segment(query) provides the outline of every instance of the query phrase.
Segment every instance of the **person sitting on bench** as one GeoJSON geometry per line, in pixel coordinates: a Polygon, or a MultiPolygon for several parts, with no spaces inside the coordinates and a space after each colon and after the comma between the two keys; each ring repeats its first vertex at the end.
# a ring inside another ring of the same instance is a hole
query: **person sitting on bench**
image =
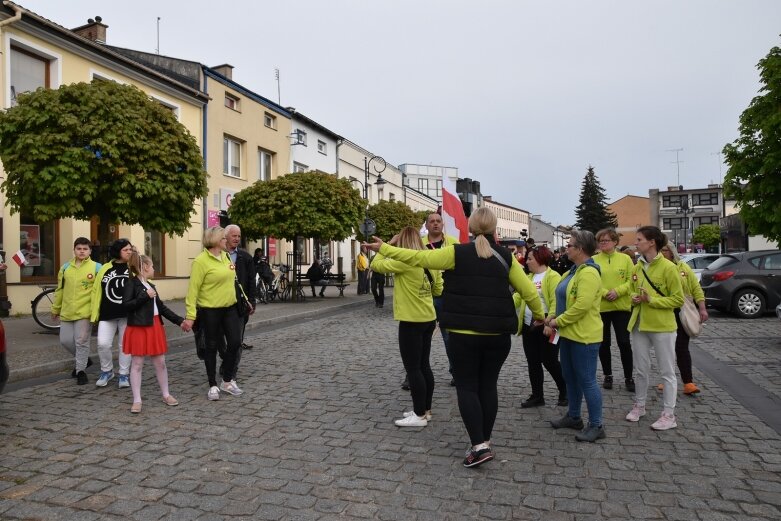
{"type": "Polygon", "coordinates": [[[324,298],[324,292],[325,288],[328,284],[328,282],[324,275],[323,269],[321,265],[320,260],[316,258],[308,270],[306,276],[310,282],[313,297],[316,297],[315,286],[321,286],[319,296],[324,298]]]}

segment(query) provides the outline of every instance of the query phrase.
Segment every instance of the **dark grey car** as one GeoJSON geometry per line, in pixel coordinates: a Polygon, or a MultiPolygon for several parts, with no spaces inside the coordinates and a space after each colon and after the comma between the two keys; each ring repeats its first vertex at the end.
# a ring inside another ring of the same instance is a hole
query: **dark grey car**
{"type": "Polygon", "coordinates": [[[712,263],[702,272],[701,285],[704,291],[707,305],[723,311],[731,312],[742,318],[756,318],[773,309],[781,302],[781,250],[764,250],[760,251],[733,253],[724,255],[712,263]]]}

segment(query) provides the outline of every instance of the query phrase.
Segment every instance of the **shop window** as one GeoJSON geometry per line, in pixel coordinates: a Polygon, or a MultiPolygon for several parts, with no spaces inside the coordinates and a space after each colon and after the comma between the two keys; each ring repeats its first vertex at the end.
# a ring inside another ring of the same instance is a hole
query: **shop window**
{"type": "Polygon", "coordinates": [[[36,221],[30,216],[22,214],[20,221],[20,248],[28,262],[20,268],[22,282],[53,282],[56,278],[57,271],[60,264],[56,254],[57,250],[56,240],[58,227],[56,222],[41,223],[36,221]]]}
{"type": "Polygon", "coordinates": [[[144,253],[151,258],[154,265],[156,277],[165,276],[165,261],[164,234],[154,230],[150,231],[144,230],[144,253]]]}

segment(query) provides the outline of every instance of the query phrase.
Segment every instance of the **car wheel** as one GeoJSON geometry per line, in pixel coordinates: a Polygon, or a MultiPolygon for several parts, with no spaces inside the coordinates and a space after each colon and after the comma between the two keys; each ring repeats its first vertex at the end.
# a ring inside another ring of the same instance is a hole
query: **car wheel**
{"type": "Polygon", "coordinates": [[[744,289],[735,294],[733,301],[733,311],[741,318],[756,318],[761,317],[765,310],[765,298],[760,292],[754,289],[744,289]]]}

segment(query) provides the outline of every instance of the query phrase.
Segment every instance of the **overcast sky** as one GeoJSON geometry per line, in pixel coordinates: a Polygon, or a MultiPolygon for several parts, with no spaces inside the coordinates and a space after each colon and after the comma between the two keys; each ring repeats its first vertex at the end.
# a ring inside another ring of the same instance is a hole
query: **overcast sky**
{"type": "Polygon", "coordinates": [[[160,53],[212,65],[232,63],[234,80],[272,100],[278,101],[274,68],[281,70],[281,102],[397,165],[407,162],[459,167],[459,177],[480,180],[482,194],[542,216],[554,224],[572,224],[586,167],[592,164],[611,202],[628,194],[648,196],[648,189],[679,184],[689,189],[720,182],[720,149],[737,137],[738,117],[759,90],[757,62],[781,42],[781,0],[582,0],[540,1],[518,0],[366,0],[190,1],[19,0],[21,5],[70,29],[99,14],[109,27],[107,39],[111,45],[155,52],[157,20],[160,16],[160,53]],[[672,149],[682,148],[679,165],[672,149]]]}

